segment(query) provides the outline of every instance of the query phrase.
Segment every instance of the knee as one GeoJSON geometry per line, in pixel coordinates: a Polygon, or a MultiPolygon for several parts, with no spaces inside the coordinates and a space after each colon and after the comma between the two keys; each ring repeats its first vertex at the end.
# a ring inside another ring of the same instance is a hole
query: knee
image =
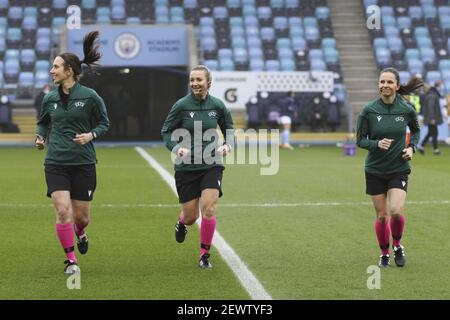
{"type": "Polygon", "coordinates": [[[377,212],[377,218],[380,223],[384,224],[386,223],[388,219],[387,218],[387,212],[385,211],[381,211],[377,212]]]}
{"type": "Polygon", "coordinates": [[[195,223],[195,222],[198,218],[199,212],[198,214],[198,209],[194,209],[196,210],[184,210],[184,224],[189,226],[195,223]]]}
{"type": "Polygon", "coordinates": [[[214,217],[216,212],[216,207],[215,203],[211,203],[209,204],[205,204],[202,208],[202,216],[208,219],[210,219],[214,217]]]}
{"type": "Polygon", "coordinates": [[[59,221],[64,224],[64,223],[68,223],[72,221],[72,210],[70,206],[62,205],[60,205],[56,207],[56,214],[59,221]]]}
{"type": "Polygon", "coordinates": [[[391,210],[391,217],[396,220],[400,220],[402,215],[401,211],[395,211],[391,210]]]}

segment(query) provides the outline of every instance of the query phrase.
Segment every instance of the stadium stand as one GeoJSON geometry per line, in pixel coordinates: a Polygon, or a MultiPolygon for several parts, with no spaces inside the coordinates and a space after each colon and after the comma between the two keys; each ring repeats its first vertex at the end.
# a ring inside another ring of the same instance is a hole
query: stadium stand
{"type": "Polygon", "coordinates": [[[379,69],[393,65],[401,71],[402,81],[408,81],[412,75],[420,74],[428,82],[432,84],[437,80],[444,80],[445,94],[450,94],[450,82],[448,82],[448,70],[450,46],[450,2],[440,0],[421,0],[399,1],[373,0],[363,0],[366,8],[370,5],[377,5],[381,7],[383,30],[370,30],[377,63],[379,69]]]}

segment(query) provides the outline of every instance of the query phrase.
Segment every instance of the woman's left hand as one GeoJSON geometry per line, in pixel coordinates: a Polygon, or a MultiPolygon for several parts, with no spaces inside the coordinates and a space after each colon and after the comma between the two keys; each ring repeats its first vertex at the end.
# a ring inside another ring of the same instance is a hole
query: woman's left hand
{"type": "Polygon", "coordinates": [[[413,154],[413,149],[410,147],[406,147],[408,148],[403,149],[403,156],[402,154],[403,159],[407,161],[412,160],[413,154]]]}
{"type": "Polygon", "coordinates": [[[227,155],[231,151],[229,145],[226,144],[221,146],[216,150],[220,153],[218,154],[221,154],[223,156],[227,155]]]}
{"type": "Polygon", "coordinates": [[[89,143],[94,138],[92,133],[90,132],[88,133],[76,134],[75,138],[72,140],[76,143],[80,145],[83,145],[89,143]]]}

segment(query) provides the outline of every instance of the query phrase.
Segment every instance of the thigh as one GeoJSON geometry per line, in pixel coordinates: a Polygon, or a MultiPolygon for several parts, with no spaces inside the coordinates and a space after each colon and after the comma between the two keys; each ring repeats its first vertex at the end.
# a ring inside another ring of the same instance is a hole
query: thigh
{"type": "Polygon", "coordinates": [[[73,200],[72,198],[71,202],[73,211],[75,216],[78,216],[89,217],[90,215],[91,202],[89,201],[73,200]]]}
{"type": "Polygon", "coordinates": [[[185,221],[190,221],[194,222],[198,219],[199,213],[199,199],[197,198],[184,203],[182,203],[182,208],[185,221]]]}
{"type": "Polygon", "coordinates": [[[68,191],[58,190],[60,191],[56,191],[52,192],[51,196],[52,202],[57,213],[60,212],[70,212],[71,206],[70,192],[68,191]]]}
{"type": "Polygon", "coordinates": [[[94,164],[90,165],[75,166],[72,170],[72,174],[71,199],[75,200],[86,201],[92,201],[93,197],[96,187],[96,169],[94,164]]]}
{"type": "Polygon", "coordinates": [[[380,195],[372,195],[371,198],[372,201],[377,214],[382,213],[387,214],[387,195],[383,194],[378,194],[380,195]]]}
{"type": "Polygon", "coordinates": [[[206,189],[210,189],[217,190],[219,198],[223,195],[222,190],[222,184],[223,172],[224,168],[222,167],[214,167],[210,169],[208,169],[208,170],[203,176],[200,182],[200,186],[202,194],[202,199],[203,197],[203,191],[206,189]]]}
{"type": "Polygon", "coordinates": [[[390,207],[392,213],[395,214],[403,214],[406,200],[406,195],[407,195],[406,191],[396,188],[392,188],[394,189],[390,189],[388,195],[389,195],[390,207]]]}
{"type": "Polygon", "coordinates": [[[179,199],[179,203],[183,204],[191,201],[200,198],[201,194],[200,181],[201,177],[199,172],[190,172],[176,171],[175,176],[176,187],[179,199]]]}
{"type": "Polygon", "coordinates": [[[388,180],[373,174],[365,172],[366,184],[366,194],[373,196],[378,195],[386,195],[386,194],[388,190],[388,180]]]}
{"type": "Polygon", "coordinates": [[[66,191],[70,192],[71,188],[71,180],[70,173],[66,166],[51,165],[47,165],[45,168],[45,176],[47,187],[47,197],[51,197],[53,200],[52,194],[56,191],[66,191]]]}

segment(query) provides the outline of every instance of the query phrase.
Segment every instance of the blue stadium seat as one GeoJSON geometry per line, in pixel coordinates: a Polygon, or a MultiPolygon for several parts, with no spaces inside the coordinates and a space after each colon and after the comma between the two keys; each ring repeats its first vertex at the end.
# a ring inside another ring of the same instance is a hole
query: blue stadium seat
{"type": "Polygon", "coordinates": [[[315,14],[316,18],[322,20],[330,18],[330,10],[328,7],[318,6],[315,10],[315,14]]]}
{"type": "Polygon", "coordinates": [[[300,27],[292,26],[289,30],[289,35],[291,38],[294,37],[304,37],[304,30],[300,27]]]}
{"type": "Polygon", "coordinates": [[[323,57],[323,53],[321,49],[311,49],[310,51],[309,49],[308,56],[309,60],[319,59],[323,60],[324,56],[323,57]]]}
{"type": "Polygon", "coordinates": [[[18,83],[18,97],[21,98],[32,98],[34,81],[34,74],[31,72],[22,72],[19,74],[18,83]]]}
{"type": "Polygon", "coordinates": [[[424,69],[423,62],[419,60],[415,59],[412,59],[408,61],[408,68],[412,75],[413,74],[419,74],[423,75],[424,73],[424,69]]]}
{"type": "Polygon", "coordinates": [[[249,49],[255,48],[260,49],[262,45],[262,42],[259,36],[257,37],[247,37],[247,45],[249,49]]]}
{"type": "Polygon", "coordinates": [[[205,60],[204,63],[211,71],[218,71],[219,69],[219,65],[218,61],[213,59],[208,59],[210,60],[205,60]]]}
{"type": "Polygon", "coordinates": [[[5,53],[5,58],[4,56],[5,61],[10,60],[18,60],[19,62],[20,56],[20,51],[17,49],[7,49],[5,53]]]}
{"type": "Polygon", "coordinates": [[[216,50],[217,48],[217,42],[215,38],[213,37],[204,37],[202,38],[201,39],[201,45],[203,50],[216,50]]]}
{"type": "Polygon", "coordinates": [[[123,6],[113,5],[111,11],[111,22],[114,23],[124,23],[126,18],[126,12],[124,7],[123,6]]]}
{"type": "Polygon", "coordinates": [[[248,16],[252,16],[256,17],[256,10],[255,6],[251,5],[244,5],[243,8],[243,14],[245,17],[248,16]]]}
{"type": "Polygon", "coordinates": [[[251,59],[250,62],[250,70],[253,71],[264,71],[264,63],[262,59],[251,59]]]}
{"type": "Polygon", "coordinates": [[[391,6],[381,6],[381,10],[380,8],[381,13],[381,17],[383,18],[387,16],[395,17],[395,13],[393,7],[391,6]]]}
{"type": "Polygon", "coordinates": [[[325,62],[321,59],[314,59],[310,61],[310,67],[311,71],[326,71],[326,66],[325,62]]]}
{"type": "Polygon", "coordinates": [[[82,8],[91,9],[97,8],[96,7],[97,5],[96,0],[82,0],[81,5],[82,8]]]}
{"type": "Polygon", "coordinates": [[[303,20],[303,25],[306,30],[309,26],[310,27],[318,28],[318,23],[316,18],[312,17],[304,17],[303,20]]]}
{"type": "Polygon", "coordinates": [[[231,28],[234,27],[243,27],[244,25],[244,21],[242,17],[238,16],[232,16],[234,17],[230,17],[229,22],[231,28]]]}
{"type": "Polygon", "coordinates": [[[23,49],[21,52],[20,56],[20,60],[21,68],[23,71],[33,71],[36,60],[36,57],[35,50],[31,49],[23,49]]]}
{"type": "Polygon", "coordinates": [[[408,71],[399,71],[400,81],[403,84],[407,83],[410,79],[411,77],[411,73],[408,71]]]}
{"type": "Polygon", "coordinates": [[[303,22],[301,18],[299,17],[289,17],[288,20],[289,27],[298,27],[303,28],[303,22]]]}
{"type": "Polygon", "coordinates": [[[423,16],[423,12],[421,7],[419,6],[410,6],[408,9],[408,15],[413,19],[421,19],[423,16]]]}
{"type": "Polygon", "coordinates": [[[19,48],[20,44],[22,40],[22,33],[21,29],[17,28],[8,28],[7,31],[6,38],[6,42],[9,48],[19,48]]]}
{"type": "Polygon", "coordinates": [[[236,38],[232,38],[232,47],[233,49],[240,48],[247,48],[247,46],[245,38],[241,37],[234,37],[236,38]]]}
{"type": "Polygon", "coordinates": [[[24,18],[27,17],[33,17],[37,18],[38,14],[38,11],[36,7],[25,7],[23,12],[24,16],[24,18]]]}
{"type": "Polygon", "coordinates": [[[439,69],[444,72],[445,71],[449,73],[450,76],[450,59],[441,59],[439,62],[439,69]]]}
{"type": "Polygon", "coordinates": [[[281,67],[281,71],[296,71],[296,67],[295,62],[291,59],[281,59],[280,61],[281,67]]]}
{"type": "Polygon", "coordinates": [[[6,42],[4,37],[0,37],[0,61],[1,59],[5,53],[6,49],[6,42]]]}
{"type": "Polygon", "coordinates": [[[4,72],[4,77],[5,83],[17,83],[17,80],[19,75],[20,69],[19,60],[7,60],[5,61],[4,72]]]}
{"type": "Polygon", "coordinates": [[[268,41],[274,41],[276,36],[275,33],[274,29],[270,27],[263,27],[265,28],[261,28],[261,38],[263,42],[268,41]]]}
{"type": "Polygon", "coordinates": [[[270,7],[262,6],[257,8],[257,14],[258,18],[263,19],[268,19],[272,18],[272,11],[270,7]]]}
{"type": "Polygon", "coordinates": [[[35,64],[35,66],[34,71],[36,72],[40,71],[49,72],[51,68],[50,66],[50,62],[47,60],[37,60],[35,64]]]}
{"type": "Polygon", "coordinates": [[[224,60],[219,60],[219,62],[220,70],[225,71],[233,71],[235,70],[235,66],[234,62],[230,59],[222,59],[224,60]]]}
{"type": "Polygon", "coordinates": [[[405,54],[406,59],[409,60],[414,59],[419,60],[420,58],[420,53],[418,49],[414,48],[409,48],[411,49],[406,49],[405,54]]]}
{"type": "Polygon", "coordinates": [[[37,38],[36,43],[35,50],[36,48],[36,54],[38,58],[38,59],[45,58],[49,58],[50,54],[50,38],[37,38]]]}
{"type": "Polygon", "coordinates": [[[382,23],[383,27],[396,27],[397,25],[396,17],[387,15],[388,16],[382,16],[382,23]]]}
{"type": "MultiPolygon", "coordinates": [[[[111,0],[111,7],[118,6],[125,7],[125,0],[111,0]]],[[[167,5],[167,1],[166,0],[165,5],[167,5]]],[[[155,5],[157,4],[155,1],[155,5]]]]}
{"type": "Polygon", "coordinates": [[[291,37],[292,47],[295,51],[303,51],[307,49],[307,45],[306,40],[302,37],[291,37]]]}
{"type": "Polygon", "coordinates": [[[233,56],[233,50],[229,48],[222,48],[218,50],[218,56],[219,60],[224,60],[229,59],[231,60],[233,56]]]}
{"type": "Polygon", "coordinates": [[[208,26],[213,27],[215,26],[214,22],[214,18],[213,18],[209,16],[205,16],[200,18],[199,23],[200,26],[208,26]]]}
{"type": "Polygon", "coordinates": [[[249,27],[251,26],[247,27],[246,28],[246,34],[247,38],[250,37],[258,37],[260,36],[259,32],[259,28],[255,27],[249,27]]]}
{"type": "Polygon", "coordinates": [[[429,32],[427,27],[416,27],[414,30],[414,34],[416,38],[419,37],[429,37],[429,32]]]}
{"type": "Polygon", "coordinates": [[[434,84],[436,82],[434,81],[442,80],[441,76],[441,72],[436,70],[431,70],[433,71],[428,71],[425,78],[426,82],[430,84],[434,84]]]}
{"type": "Polygon", "coordinates": [[[11,27],[19,27],[21,24],[23,17],[23,11],[22,7],[14,6],[12,7],[10,7],[8,11],[8,25],[11,27]]]}
{"type": "Polygon", "coordinates": [[[336,42],[335,38],[322,38],[322,49],[329,48],[336,48],[336,42]]]}
{"type": "Polygon", "coordinates": [[[378,64],[386,65],[391,63],[391,54],[389,50],[390,49],[380,48],[376,51],[376,60],[378,64]]]}
{"type": "Polygon", "coordinates": [[[291,42],[289,38],[278,38],[276,41],[276,45],[277,49],[286,48],[291,49],[291,42]]]}
{"type": "Polygon", "coordinates": [[[260,59],[262,60],[264,58],[262,49],[254,47],[250,47],[249,50],[249,58],[252,60],[256,59],[260,59]]]}
{"type": "Polygon", "coordinates": [[[230,28],[230,36],[233,37],[237,36],[244,37],[245,35],[245,31],[243,27],[239,26],[234,26],[230,28]]]}
{"type": "MultiPolygon", "coordinates": [[[[197,0],[184,0],[183,3],[183,7],[186,8],[197,8],[198,4],[197,0]]],[[[217,65],[218,67],[218,64],[217,65]]]]}
{"type": "Polygon", "coordinates": [[[51,34],[51,29],[49,28],[38,28],[37,31],[36,37],[39,38],[50,38],[51,34]]]}
{"type": "MultiPolygon", "coordinates": [[[[127,17],[126,22],[126,24],[131,25],[137,25],[141,24],[141,21],[139,17],[127,17]]],[[[174,20],[172,20],[170,21],[174,23],[175,18],[174,20]]],[[[184,20],[180,21],[183,22],[184,22],[184,20]]]]}
{"type": "Polygon", "coordinates": [[[236,62],[248,62],[249,58],[247,50],[243,48],[237,48],[233,50],[233,55],[235,63],[236,62]]]}
{"type": "Polygon", "coordinates": [[[245,16],[244,19],[244,25],[247,27],[259,27],[259,23],[258,19],[254,16],[245,16]]]}
{"type": "Polygon", "coordinates": [[[24,34],[33,34],[35,33],[38,26],[37,18],[32,16],[27,16],[23,19],[22,26],[22,30],[24,34]]]}
{"type": "Polygon", "coordinates": [[[215,19],[223,19],[228,18],[228,9],[225,7],[216,6],[213,10],[213,15],[215,19]]]}
{"type": "Polygon", "coordinates": [[[418,51],[420,51],[421,59],[422,62],[427,63],[436,63],[436,57],[434,49],[428,48],[422,48],[418,51]]]}
{"type": "Polygon", "coordinates": [[[255,7],[256,5],[255,0],[242,0],[242,5],[250,5],[255,7]]]}
{"type": "Polygon", "coordinates": [[[324,59],[326,63],[336,64],[339,63],[339,53],[336,49],[332,48],[326,48],[324,51],[324,59]]]}
{"type": "Polygon", "coordinates": [[[438,13],[436,7],[433,5],[425,5],[423,6],[422,6],[424,17],[425,19],[430,18],[436,18],[438,13]]]}
{"type": "Polygon", "coordinates": [[[201,26],[200,29],[200,36],[203,37],[215,37],[215,29],[213,27],[209,26],[201,26]]]}
{"type": "Polygon", "coordinates": [[[407,16],[399,16],[397,19],[397,24],[398,28],[403,29],[408,28],[408,29],[412,27],[411,18],[407,16]]]}
{"type": "Polygon", "coordinates": [[[169,6],[169,1],[167,0],[155,0],[155,7],[158,6],[167,6],[165,7],[169,6]]]}
{"type": "Polygon", "coordinates": [[[315,41],[320,39],[320,33],[318,29],[314,27],[308,27],[306,28],[305,29],[305,37],[307,41],[315,41]]]}
{"type": "Polygon", "coordinates": [[[280,62],[277,60],[266,60],[265,63],[265,70],[268,71],[279,71],[280,69],[280,62]]]}
{"type": "Polygon", "coordinates": [[[397,27],[385,27],[384,29],[386,37],[392,36],[393,37],[400,37],[399,30],[397,27]]]}
{"type": "Polygon", "coordinates": [[[34,77],[34,81],[35,81],[34,85],[36,89],[40,89],[45,85],[50,83],[51,82],[50,77],[50,75],[48,71],[36,71],[34,77]]]}

